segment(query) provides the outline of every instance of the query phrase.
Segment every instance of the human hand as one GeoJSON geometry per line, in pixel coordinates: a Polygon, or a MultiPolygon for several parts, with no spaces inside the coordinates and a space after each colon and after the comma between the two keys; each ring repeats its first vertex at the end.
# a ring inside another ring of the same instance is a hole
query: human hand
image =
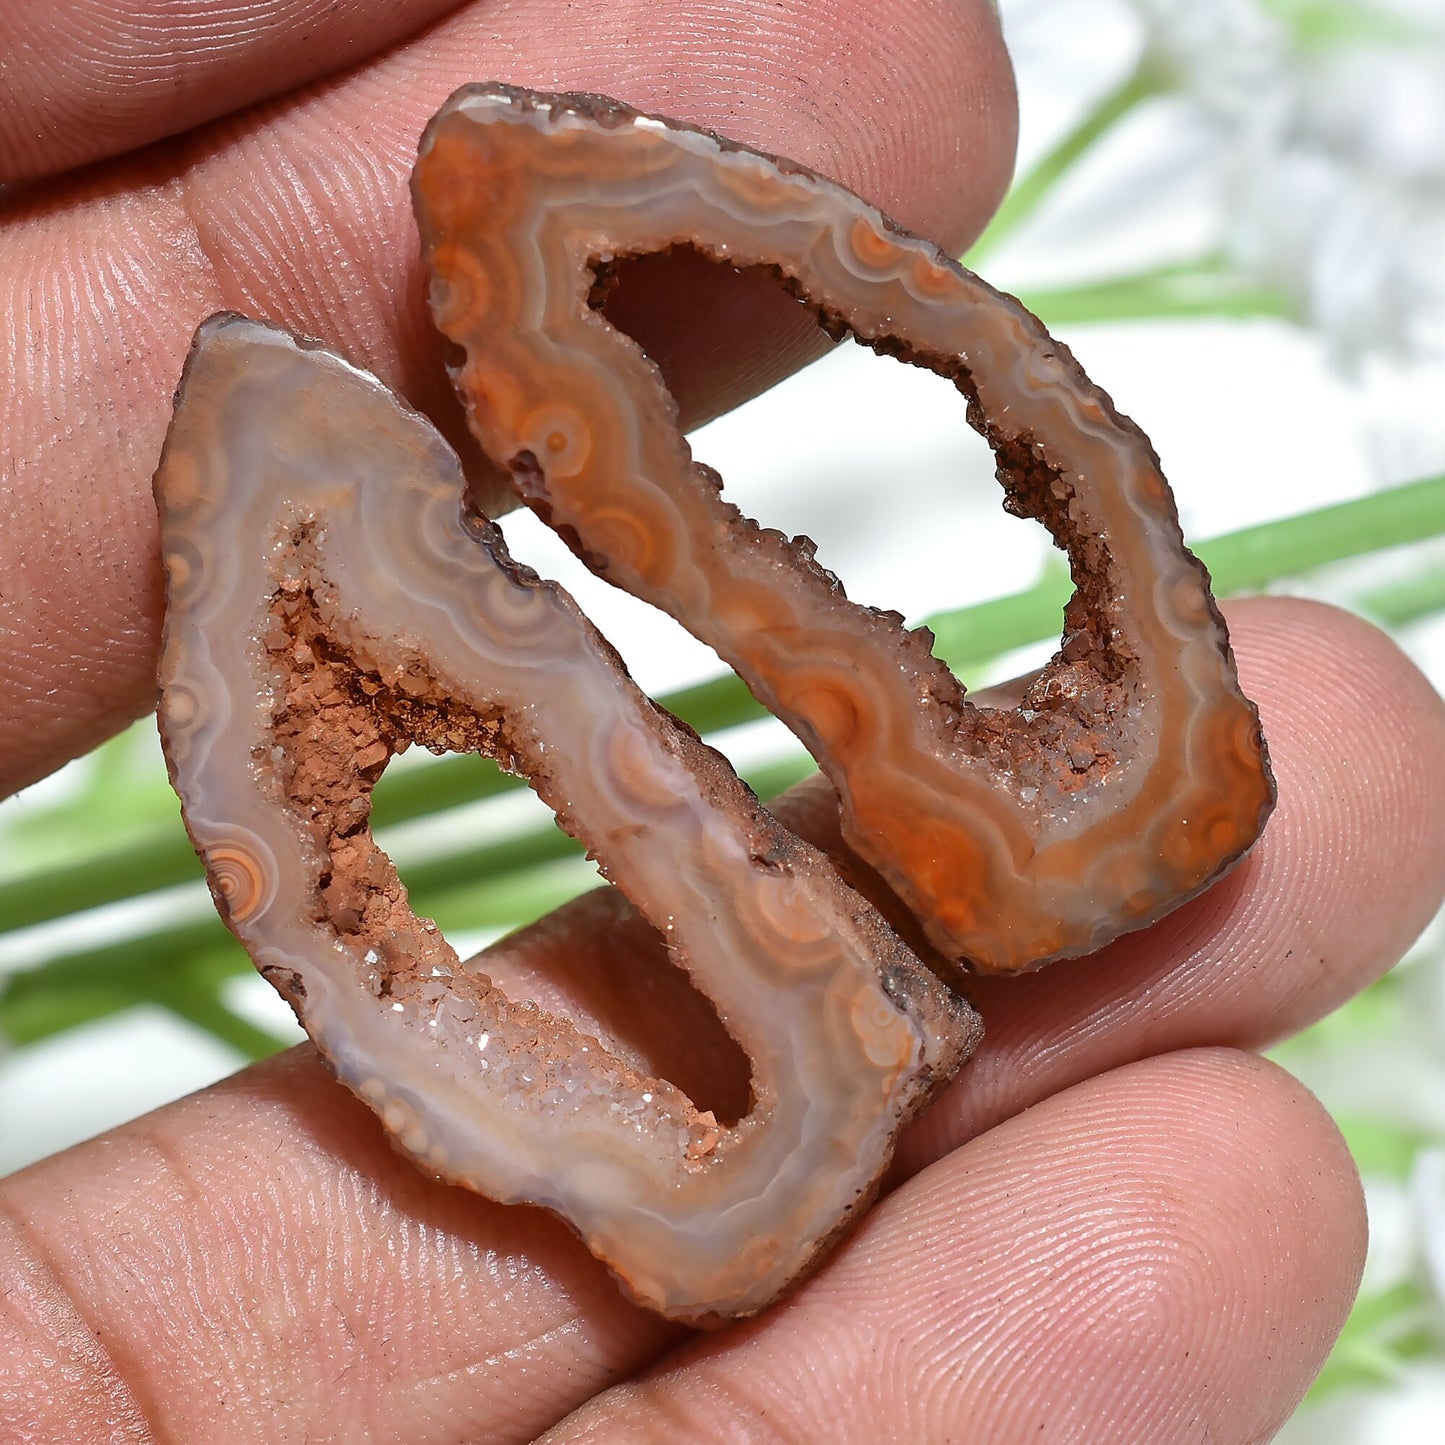
{"type": "MultiPolygon", "coordinates": [[[[1295,603],[1255,603],[1231,613],[1245,684],[1263,707],[1281,783],[1281,805],[1256,853],[1221,888],[1096,959],[976,988],[990,1033],[977,1060],[903,1143],[894,1191],[811,1284],[760,1320],[696,1339],[630,1307],[557,1221],[431,1184],[388,1150],[373,1119],[336,1086],[303,1049],[5,1182],[6,1291],[0,1311],[0,1423],[23,1438],[378,1439],[566,1439],[1148,1440],[1257,1439],[1289,1411],[1347,1310],[1364,1246],[1358,1188],[1337,1136],[1312,1100],[1277,1071],[1242,1054],[1318,1018],[1390,963],[1428,915],[1445,859],[1441,782],[1423,764],[1445,745],[1440,703],[1384,639],[1351,619],[1295,603]]],[[[693,95],[655,4],[651,83],[637,47],[608,62],[591,27],[583,64],[525,62],[527,40],[457,53],[453,26],[423,41],[445,45],[415,106],[417,125],[456,82],[489,72],[531,84],[601,89],[710,123],[838,174],[919,228],[959,244],[994,199],[1008,126],[979,130],[964,112],[932,119],[992,153],[978,188],[929,217],[925,155],[869,186],[887,138],[865,123],[819,149],[836,114],[824,103],[816,137],[719,107],[700,51],[693,95]]],[[[422,397],[428,345],[419,312],[398,315],[388,297],[415,294],[411,272],[385,270],[405,231],[403,122],[394,116],[393,206],[337,181],[336,230],[366,233],[381,277],[360,319],[344,314],[345,283],[313,296],[328,238],[314,231],[305,263],[271,239],[246,256],[246,284],[216,300],[185,293],[200,314],[227,300],[330,338],[422,397]],[[283,255],[290,285],[262,292],[283,255]]],[[[48,706],[38,767],[128,715],[113,705],[126,679],[144,702],[154,617],[101,566],[90,585],[132,617],[27,613],[35,638],[52,625],[72,671],[88,649],[111,670],[48,706]]],[[[289,135],[314,162],[342,126],[313,117],[383,105],[370,69],[260,121],[227,122],[236,139],[186,141],[200,169],[286,163],[289,135]]],[[[918,5],[918,41],[881,47],[920,91],[1007,94],[999,57],[977,30],[918,5]]],[[[152,455],[127,436],[71,461],[70,486],[131,456],[124,499],[91,496],[41,536],[96,536],[107,513],[138,516],[125,555],[146,555],[149,522],[141,505],[152,455]]],[[[672,380],[703,411],[763,374],[741,297],[731,337],[672,380]]],[[[132,361],[163,399],[193,320],[178,313],[146,333],[165,361],[136,345],[132,361]]],[[[878,78],[820,64],[812,103],[880,90],[878,78]]],[[[469,20],[481,34],[552,12],[546,47],[561,55],[558,8],[526,5],[469,20]]],[[[747,37],[757,94],[780,86],[777,38],[747,37]]],[[[165,408],[135,382],[107,394],[136,427],[165,408]]],[[[77,217],[49,232],[53,275],[97,277],[54,249],[77,217]]],[[[851,21],[860,53],[881,48],[862,13],[851,21]]],[[[31,265],[44,261],[39,233],[15,224],[31,265]]],[[[256,207],[260,186],[216,204],[256,207]]],[[[276,170],[275,197],[306,178],[276,170]]],[[[378,145],[352,159],[381,166],[378,145]]]]}
{"type": "MultiPolygon", "coordinates": [[[[858,0],[817,4],[700,0],[585,6],[550,0],[497,3],[264,0],[220,16],[205,1],[87,0],[66,7],[26,0],[0,17],[0,53],[13,55],[0,122],[0,181],[42,177],[1,199],[0,282],[10,323],[0,334],[0,376],[7,378],[5,457],[11,519],[0,540],[0,797],[39,777],[153,707],[162,590],[150,483],[191,332],[204,316],[229,306],[329,342],[429,413],[488,486],[441,362],[441,344],[429,321],[407,182],[423,125],[459,83],[492,77],[541,88],[605,90],[816,166],[956,252],[979,231],[1009,179],[1015,123],[1011,74],[988,6],[905,4],[883,34],[858,0]],[[44,173],[86,160],[97,163],[47,180],[44,173]]],[[[687,417],[695,423],[779,378],[820,347],[814,321],[763,278],[736,278],[683,258],[657,267],[608,307],[662,365],[687,417]]]]}

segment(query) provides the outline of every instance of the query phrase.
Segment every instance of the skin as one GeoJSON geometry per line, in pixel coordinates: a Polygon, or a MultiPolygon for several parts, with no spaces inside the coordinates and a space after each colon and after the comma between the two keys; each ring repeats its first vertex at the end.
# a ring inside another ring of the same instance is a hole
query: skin
{"type": "MultiPolygon", "coordinates": [[[[1387,639],[1355,619],[1305,603],[1242,603],[1229,611],[1245,687],[1260,703],[1280,780],[1280,806],[1257,850],[1221,887],[1095,958],[976,989],[989,1032],[977,1061],[904,1139],[891,1191],[815,1280],[761,1319],[699,1337],[636,1310],[556,1220],[429,1183],[389,1150],[376,1123],[303,1047],[0,1183],[0,1435],[7,1440],[783,1441],[1258,1441],[1288,1416],[1329,1349],[1357,1285],[1365,1245],[1360,1185],[1337,1132],[1307,1092],[1252,1052],[1314,1021],[1389,968],[1438,904],[1445,871],[1445,779],[1424,761],[1445,755],[1445,705],[1387,639]]],[[[310,30],[282,71],[272,41],[209,53],[204,83],[180,84],[152,107],[120,107],[36,0],[8,12],[48,57],[44,83],[22,81],[0,134],[4,175],[42,177],[6,197],[0,274],[12,323],[0,340],[12,389],[3,456],[12,522],[0,535],[0,792],[38,777],[151,705],[159,593],[148,485],[180,360],[195,321],[223,303],[259,312],[337,343],[428,407],[458,435],[420,308],[403,177],[421,122],[457,83],[482,76],[615,93],[805,160],[956,250],[979,229],[1006,182],[1014,142],[1011,80],[988,7],[956,0],[899,0],[882,28],[863,0],[567,5],[558,0],[432,5],[253,3],[238,13],[310,30]],[[83,172],[72,141],[44,139],[47,116],[72,116],[80,93],[109,121],[87,140],[83,172]],[[318,79],[293,98],[269,100],[301,65],[318,79]],[[382,52],[403,11],[417,39],[382,52]]],[[[725,287],[699,308],[688,279],[653,273],[637,294],[637,325],[695,418],[723,407],[798,361],[806,344],[769,297],[725,287]]],[[[98,31],[170,65],[195,5],[82,0],[98,31]]]]}

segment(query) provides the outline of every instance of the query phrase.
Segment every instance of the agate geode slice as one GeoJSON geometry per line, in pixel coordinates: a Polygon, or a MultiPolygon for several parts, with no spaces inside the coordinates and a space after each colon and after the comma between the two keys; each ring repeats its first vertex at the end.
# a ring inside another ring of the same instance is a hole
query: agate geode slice
{"type": "MultiPolygon", "coordinates": [[[[155,481],[167,582],[160,719],[171,771],[220,911],[347,1085],[374,1108],[397,1145],[430,1172],[501,1201],[542,1204],[563,1216],[640,1302],[679,1319],[705,1321],[755,1313],[803,1275],[877,1189],[897,1132],[958,1068],[978,1039],[978,1019],[821,854],[766,813],[723,760],[637,691],[613,652],[562,591],[511,561],[496,530],[469,511],[460,464],[428,421],[339,355],[264,323],[222,314],[198,330],[155,481]],[[465,964],[410,907],[394,869],[369,836],[370,791],[390,758],[408,744],[488,754],[528,779],[638,911],[585,903],[465,964]],[[645,919],[751,1062],[748,1099],[723,1120],[571,1013],[508,996],[495,980],[524,975],[529,949],[592,957],[577,929],[600,928],[642,966],[645,919]]],[[[813,751],[840,798],[841,841],[816,786],[797,811],[905,931],[956,964],[1009,972],[1089,949],[1158,917],[1226,871],[1255,838],[1274,797],[1256,712],[1239,692],[1226,634],[1148,443],[1025,311],[837,186],[795,166],[602,99],[483,86],[458,92],[429,127],[413,183],[438,325],[461,348],[455,374],[483,450],[596,571],[671,612],[725,657],[813,751]],[[763,530],[721,499],[716,476],[692,460],[658,370],[601,310],[616,260],[678,246],[774,274],[838,333],[950,376],[996,451],[1009,509],[1042,520],[1069,555],[1076,584],[1060,653],[1011,710],[977,707],[898,616],[853,606],[804,541],[763,530]]]]}
{"type": "Polygon", "coordinates": [[[673,615],[735,668],[757,697],[802,739],[839,792],[845,840],[887,881],[942,954],[978,970],[1015,971],[1098,948],[1120,933],[1150,923],[1215,880],[1253,843],[1275,799],[1256,710],[1240,693],[1228,640],[1203,567],[1184,546],[1172,497],[1149,442],[1027,311],[842,188],[798,166],[595,96],[545,95],[491,84],[459,90],[428,126],[412,183],[436,322],[466,357],[453,371],[478,439],[523,497],[602,576],[673,615]],[[996,453],[1009,511],[1041,520],[1068,554],[1075,584],[1061,650],[1014,710],[979,709],[901,617],[854,605],[805,543],[759,527],[720,496],[717,474],[694,462],[657,367],[597,309],[606,274],[618,259],[685,245],[737,268],[764,267],[816,311],[827,328],[952,379],[996,453]]]}
{"type": "Polygon", "coordinates": [[[155,482],[167,583],[160,719],[172,776],[221,913],[346,1084],[375,1109],[396,1143],[428,1170],[501,1201],[540,1204],[560,1212],[642,1303],[682,1319],[751,1313],[773,1300],[872,1195],[898,1129],[956,1069],[978,1035],[975,1015],[933,977],[822,856],[775,823],[723,760],[639,692],[612,651],[561,590],[513,563],[493,527],[465,518],[462,469],[433,426],[336,354],[261,323],[222,314],[198,331],[155,482]],[[563,1018],[507,998],[488,976],[489,954],[463,966],[434,926],[413,916],[393,866],[369,836],[370,789],[391,756],[410,743],[487,753],[522,773],[659,931],[752,1060],[752,1108],[726,1128],[666,1080],[644,1075],[563,1018]]]}

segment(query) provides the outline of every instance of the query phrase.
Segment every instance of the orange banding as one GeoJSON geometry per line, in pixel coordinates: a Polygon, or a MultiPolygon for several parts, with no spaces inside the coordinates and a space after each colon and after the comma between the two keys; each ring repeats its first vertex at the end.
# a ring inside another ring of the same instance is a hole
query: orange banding
{"type": "Polygon", "coordinates": [[[801,167],[597,97],[543,95],[496,85],[461,90],[430,124],[412,184],[427,263],[443,282],[470,245],[477,256],[527,258],[531,290],[505,312],[438,310],[437,325],[473,360],[506,353],[530,393],[594,418],[586,470],[559,464],[467,369],[458,377],[476,439],[503,466],[524,450],[529,464],[512,472],[519,492],[607,580],[670,612],[735,668],[757,697],[805,741],[838,791],[844,836],[900,897],[940,952],[972,969],[1012,971],[1097,947],[1111,936],[1154,920],[1225,872],[1257,835],[1274,800],[1255,708],[1240,693],[1227,637],[1202,568],[1184,546],[1171,496],[1148,442],[1028,312],[848,192],[801,167]],[[663,251],[682,242],[729,263],[769,267],[830,326],[949,377],[973,404],[969,414],[995,448],[1009,510],[1041,521],[1068,552],[1079,592],[1070,607],[1068,655],[1057,657],[1017,710],[975,709],[955,680],[893,617],[853,605],[800,547],[735,513],[676,432],[676,409],[638,346],[590,310],[587,258],[663,251]],[[1195,815],[1223,799],[1235,824],[1157,853],[1150,842],[1161,817],[1195,815]],[[863,823],[905,808],[892,780],[928,775],[929,810],[885,828],[863,823]],[[460,214],[454,197],[506,177],[504,215],[460,214]]]}

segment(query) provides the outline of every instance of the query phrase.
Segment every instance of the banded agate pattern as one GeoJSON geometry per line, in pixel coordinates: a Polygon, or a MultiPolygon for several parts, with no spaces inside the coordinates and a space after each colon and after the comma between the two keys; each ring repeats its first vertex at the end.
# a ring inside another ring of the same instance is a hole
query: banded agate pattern
{"type": "Polygon", "coordinates": [[[1228,640],[1203,568],[1184,546],[1171,494],[1149,443],[1027,311],[842,188],[797,166],[605,99],[485,85],[458,91],[428,127],[412,182],[437,323],[466,356],[453,371],[477,438],[527,502],[602,576],[669,612],[727,660],[807,745],[839,793],[846,841],[880,873],[945,957],[984,971],[1016,971],[1096,949],[1120,933],[1148,924],[1216,880],[1254,842],[1275,797],[1256,709],[1240,693],[1228,640]],[[834,331],[952,378],[995,452],[1009,510],[1042,521],[1069,556],[1075,586],[1060,651],[1012,711],[979,708],[898,615],[855,606],[802,542],[759,527],[720,496],[716,476],[694,462],[657,368],[597,310],[598,280],[618,258],[685,245],[736,267],[768,267],[834,331]]]}
{"type": "Polygon", "coordinates": [[[683,1320],[749,1315],[800,1276],[874,1191],[899,1128],[956,1069],[977,1038],[977,1018],[924,968],[822,855],[776,825],[722,759],[646,700],[566,593],[511,561],[495,528],[464,516],[461,466],[431,424],[338,355],[265,324],[223,314],[202,325],[188,361],[155,484],[168,589],[160,715],[170,768],[220,911],[347,1085],[376,1111],[397,1144],[426,1170],[500,1201],[540,1204],[561,1213],[641,1303],[683,1320]],[[369,836],[370,790],[390,756],[409,742],[487,752],[523,773],[682,960],[752,1062],[752,1108],[725,1127],[665,1080],[644,1075],[563,1018],[507,998],[488,977],[509,944],[463,965],[431,924],[414,917],[393,867],[369,836]]]}
{"type": "Polygon", "coordinates": [[[555,1209],[644,1305],[696,1323],[756,1313],[806,1273],[877,1188],[898,1130],[956,1071],[978,1041],[978,1018],[836,871],[868,893],[936,966],[1012,972],[1089,950],[1161,916],[1228,870],[1256,839],[1275,797],[1256,710],[1240,692],[1225,630],[1149,443],[1026,311],[846,191],[800,167],[605,99],[484,85],[457,92],[424,135],[413,187],[437,326],[459,349],[454,375],[482,450],[595,571],[671,613],[728,660],[824,769],[785,806],[832,860],[771,818],[720,757],[643,696],[567,594],[511,561],[496,529],[469,510],[460,464],[428,421],[335,353],[266,324],[223,313],[198,330],[155,481],[167,580],[160,719],[172,775],[220,912],[344,1080],[423,1169],[496,1199],[555,1209]],[[1041,521],[1068,555],[1075,584],[1059,652],[1010,709],[977,706],[898,615],[855,606],[802,540],[762,528],[723,499],[716,475],[693,460],[659,370],[604,314],[616,262],[680,246],[776,276],[827,328],[952,379],[995,452],[1008,510],[1041,521]],[[411,907],[394,867],[370,837],[371,788],[408,743],[488,754],[527,778],[615,884],[465,963],[411,907]],[[752,1067],[748,1104],[721,1121],[584,1018],[509,996],[498,984],[585,935],[571,959],[581,969],[667,953],[688,972],[752,1067]]]}

